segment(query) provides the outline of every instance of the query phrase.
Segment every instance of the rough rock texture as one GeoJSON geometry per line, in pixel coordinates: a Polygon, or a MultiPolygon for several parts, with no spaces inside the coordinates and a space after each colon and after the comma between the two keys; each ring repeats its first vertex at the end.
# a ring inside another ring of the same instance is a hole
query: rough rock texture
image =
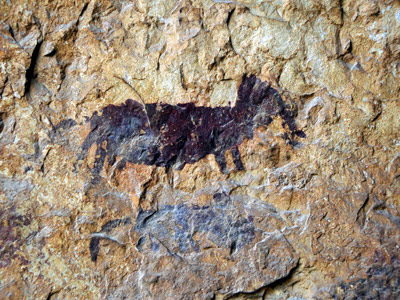
{"type": "Polygon", "coordinates": [[[46,1],[0,0],[0,299],[399,299],[400,290],[400,2],[393,0],[248,0],[46,1]]]}

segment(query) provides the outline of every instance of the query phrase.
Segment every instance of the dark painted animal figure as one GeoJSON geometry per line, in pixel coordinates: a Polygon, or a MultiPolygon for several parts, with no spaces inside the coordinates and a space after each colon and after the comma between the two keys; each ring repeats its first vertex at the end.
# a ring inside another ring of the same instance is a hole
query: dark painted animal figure
{"type": "Polygon", "coordinates": [[[279,115],[283,121],[282,126],[288,130],[289,134],[285,134],[284,138],[291,144],[295,143],[294,136],[306,137],[302,131],[297,130],[294,118],[294,114],[287,106],[276,89],[272,88],[267,82],[263,82],[255,76],[243,76],[238,92],[238,98],[234,107],[197,107],[192,103],[173,105],[163,103],[159,104],[142,104],[133,100],[127,100],[123,105],[109,105],[103,108],[101,116],[96,111],[90,119],[91,131],[83,142],[78,161],[84,159],[90,147],[95,143],[97,147],[96,157],[92,173],[99,174],[108,156],[108,165],[115,163],[117,155],[122,157],[119,167],[124,167],[127,162],[150,165],[162,166],[168,168],[172,166],[179,170],[183,168],[185,164],[197,162],[208,154],[214,154],[217,162],[222,172],[226,174],[226,167],[225,152],[230,150],[237,170],[244,170],[238,146],[246,139],[252,139],[255,127],[267,126],[272,122],[273,118],[279,115]]]}
{"type": "Polygon", "coordinates": [[[152,243],[152,251],[157,251],[160,242],[181,253],[193,251],[200,252],[201,246],[207,239],[212,241],[213,244],[220,248],[230,248],[231,254],[237,250],[239,250],[255,238],[257,229],[253,221],[253,216],[239,210],[234,204],[230,196],[225,193],[215,193],[211,204],[206,206],[188,205],[165,205],[156,210],[139,211],[135,226],[135,232],[142,235],[137,244],[137,249],[142,252],[142,244],[147,241],[152,243]]]}
{"type": "Polygon", "coordinates": [[[208,206],[186,205],[181,204],[175,205],[164,205],[156,210],[139,210],[137,217],[133,226],[130,217],[110,221],[103,225],[99,232],[92,233],[89,248],[92,261],[96,261],[100,251],[100,240],[104,239],[119,243],[113,236],[113,229],[123,226],[132,225],[135,232],[141,236],[138,240],[136,246],[141,253],[145,243],[150,243],[152,251],[158,251],[161,244],[181,253],[194,251],[199,253],[201,245],[207,240],[211,240],[213,244],[220,248],[230,248],[231,254],[253,241],[256,236],[256,232],[260,230],[253,222],[253,216],[237,207],[229,195],[225,193],[217,193],[213,195],[213,201],[208,206]]]}

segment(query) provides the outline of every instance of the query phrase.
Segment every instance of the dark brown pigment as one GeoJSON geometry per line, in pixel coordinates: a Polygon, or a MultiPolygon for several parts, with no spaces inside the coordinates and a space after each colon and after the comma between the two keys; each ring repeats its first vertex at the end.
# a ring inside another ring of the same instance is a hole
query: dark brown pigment
{"type": "Polygon", "coordinates": [[[252,139],[254,129],[260,126],[268,126],[278,114],[283,120],[282,126],[288,130],[289,134],[285,133],[283,138],[293,145],[295,136],[304,138],[305,134],[296,127],[294,113],[282,99],[278,92],[267,83],[262,81],[255,76],[244,76],[238,91],[238,99],[234,107],[197,107],[192,103],[173,105],[163,103],[159,104],[146,104],[145,106],[138,102],[130,99],[120,106],[110,105],[103,108],[101,117],[96,111],[90,119],[91,130],[82,145],[82,150],[77,161],[84,159],[90,147],[96,142],[97,147],[96,158],[92,172],[97,175],[101,172],[107,156],[109,165],[114,165],[117,156],[123,157],[118,167],[123,168],[127,162],[138,164],[154,165],[168,168],[172,166],[180,171],[187,163],[192,164],[213,153],[222,172],[226,173],[225,151],[231,151],[237,170],[244,170],[238,146],[246,139],[252,139]]]}

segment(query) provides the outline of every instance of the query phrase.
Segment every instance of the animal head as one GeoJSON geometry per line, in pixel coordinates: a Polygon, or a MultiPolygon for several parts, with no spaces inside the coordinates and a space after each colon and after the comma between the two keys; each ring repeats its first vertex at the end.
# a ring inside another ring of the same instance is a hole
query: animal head
{"type": "Polygon", "coordinates": [[[238,93],[238,100],[237,102],[238,110],[244,110],[251,111],[251,118],[256,126],[268,126],[272,121],[272,117],[274,117],[281,113],[284,109],[284,103],[277,90],[271,87],[269,83],[265,81],[262,81],[254,75],[247,76],[245,75],[239,88],[238,93]]]}

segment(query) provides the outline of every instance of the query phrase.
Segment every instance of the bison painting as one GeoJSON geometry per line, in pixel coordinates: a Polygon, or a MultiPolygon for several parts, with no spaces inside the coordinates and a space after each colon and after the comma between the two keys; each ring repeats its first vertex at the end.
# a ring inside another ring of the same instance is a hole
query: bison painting
{"type": "Polygon", "coordinates": [[[157,166],[181,170],[185,165],[195,163],[209,154],[214,154],[222,173],[227,173],[225,155],[225,151],[231,151],[235,165],[238,170],[243,170],[243,165],[238,147],[244,140],[253,138],[254,129],[260,126],[268,126],[272,121],[274,117],[280,116],[283,121],[282,125],[289,132],[283,136],[292,145],[296,136],[305,137],[304,133],[296,128],[294,114],[282,99],[277,90],[271,87],[267,82],[263,82],[255,76],[244,76],[238,90],[238,98],[234,107],[198,107],[191,103],[172,105],[163,103],[157,104],[144,104],[130,99],[121,105],[109,105],[103,108],[101,116],[96,111],[90,119],[91,130],[82,144],[82,150],[77,161],[83,160],[92,144],[97,144],[96,157],[92,173],[99,174],[107,158],[109,166],[115,163],[117,157],[121,157],[119,166],[123,167],[127,162],[157,166]]]}

